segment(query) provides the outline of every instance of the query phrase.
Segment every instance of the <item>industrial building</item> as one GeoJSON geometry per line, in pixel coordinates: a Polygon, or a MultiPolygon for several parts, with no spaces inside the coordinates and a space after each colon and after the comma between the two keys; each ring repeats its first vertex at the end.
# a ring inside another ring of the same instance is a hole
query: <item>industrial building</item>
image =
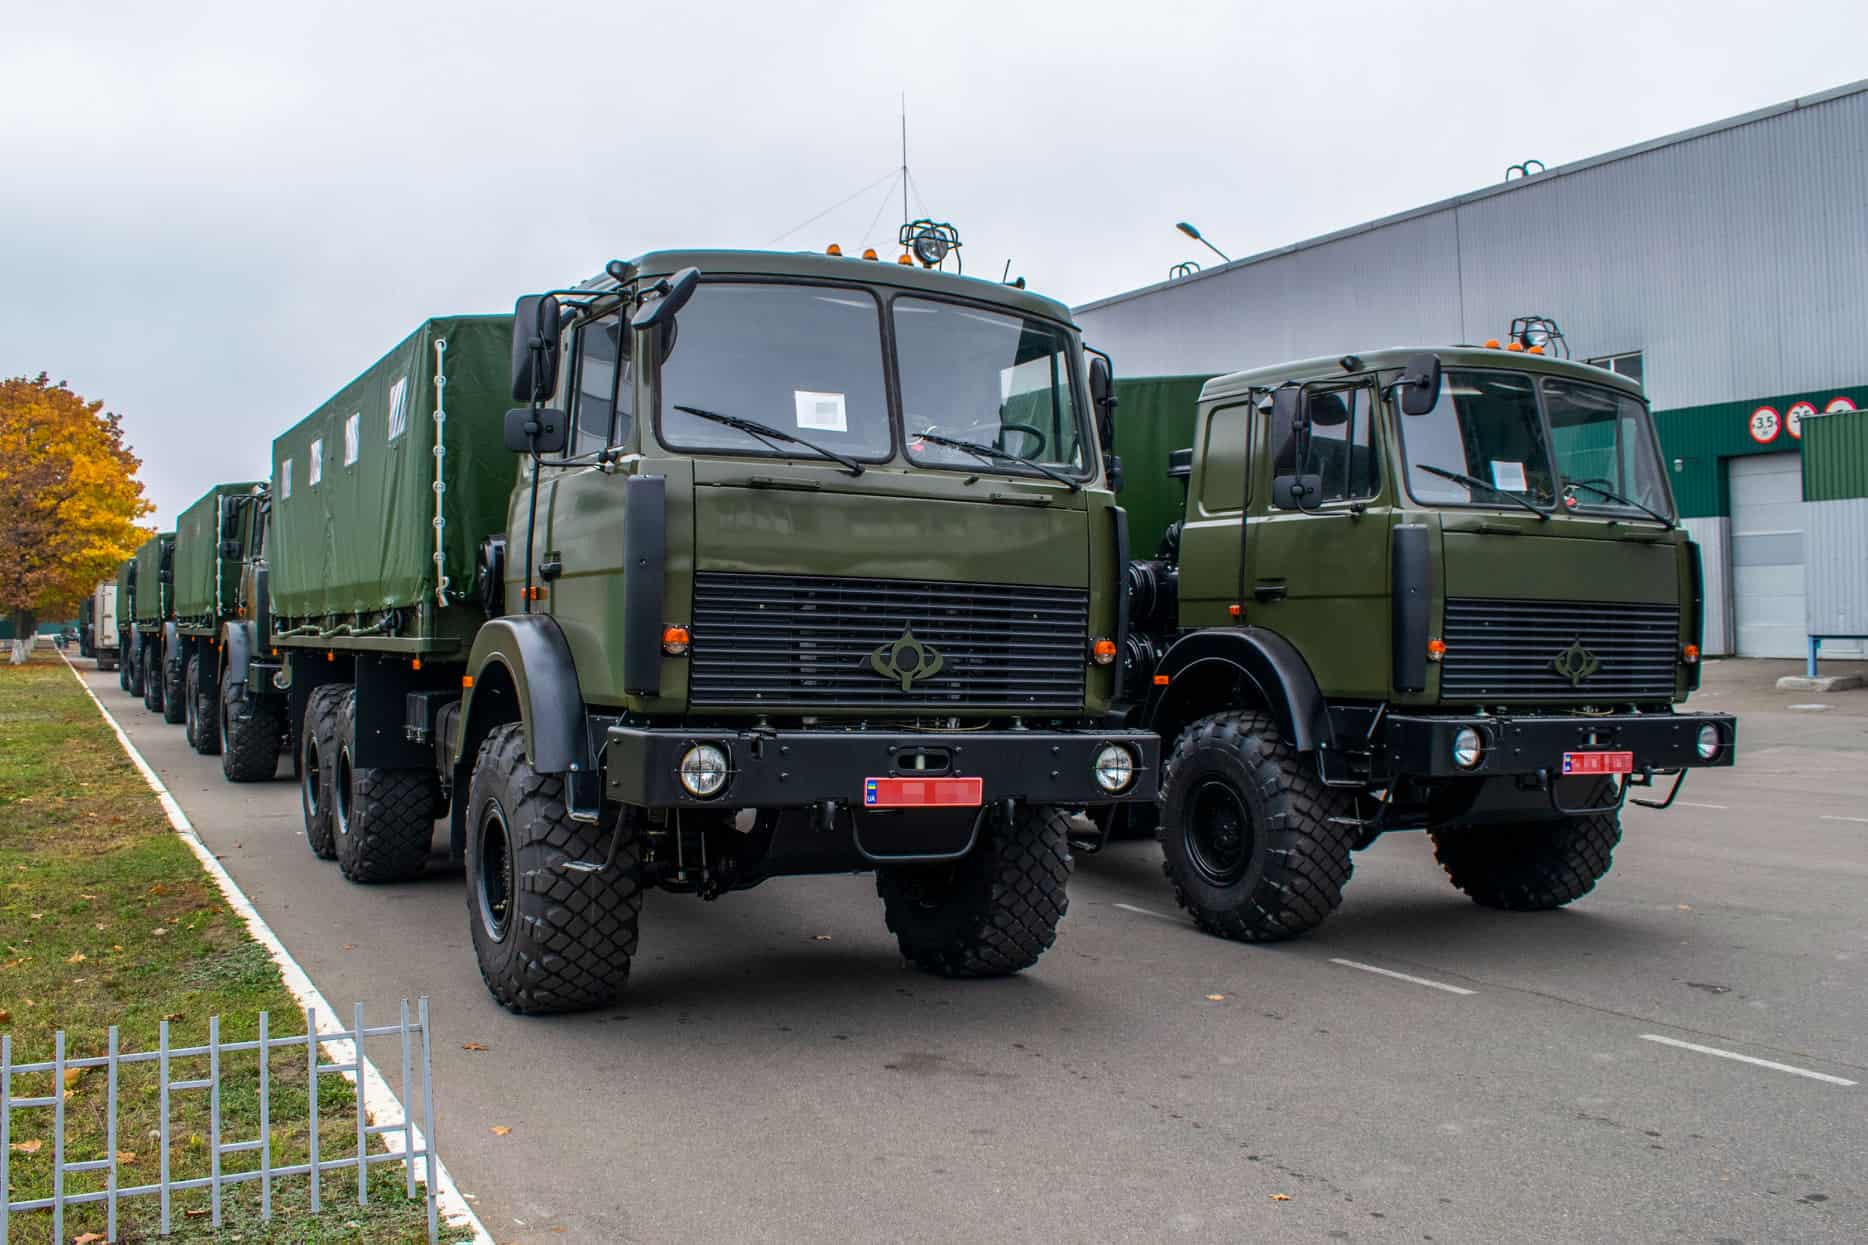
{"type": "MultiPolygon", "coordinates": [[[[1651,402],[1681,515],[1702,547],[1707,570],[1707,653],[1789,657],[1806,653],[1808,591],[1868,582],[1868,501],[1845,509],[1863,517],[1860,533],[1832,533],[1822,543],[1826,565],[1810,566],[1812,507],[1868,495],[1868,462],[1826,462],[1816,493],[1804,479],[1803,421],[1868,407],[1868,80],[1502,183],[1076,308],[1088,342],[1111,353],[1124,377],[1203,376],[1351,350],[1503,339],[1515,316],[1544,315],[1560,324],[1571,354],[1641,381],[1651,402]]],[[[1823,656],[1861,656],[1866,642],[1844,636],[1824,640],[1823,656]]],[[[1844,617],[1824,629],[1867,631],[1868,622],[1844,617]]],[[[1831,437],[1828,444],[1859,447],[1859,438],[1831,437]]]]}

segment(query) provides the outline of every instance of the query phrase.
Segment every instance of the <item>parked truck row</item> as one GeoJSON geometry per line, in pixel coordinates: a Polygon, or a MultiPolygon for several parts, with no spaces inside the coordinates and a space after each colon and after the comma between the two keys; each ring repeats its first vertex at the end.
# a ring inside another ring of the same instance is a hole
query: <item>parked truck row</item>
{"type": "Polygon", "coordinates": [[[112,593],[122,683],[238,781],[266,781],[290,758],[310,848],[358,884],[407,880],[427,867],[438,823],[465,870],[469,934],[487,989],[513,1011],[564,1011],[614,1001],[630,973],[645,889],[713,898],[781,876],[869,871],[905,958],[940,975],[983,977],[1027,968],[1053,943],[1072,857],[1124,832],[1157,832],[1177,899],[1205,929],[1242,940],[1288,937],[1316,925],[1338,904],[1353,852],[1390,829],[1428,829],[1453,880],[1481,903],[1514,909],[1569,903],[1606,872],[1628,790],[1733,758],[1734,721],[1674,708],[1697,683],[1697,552],[1678,530],[1640,392],[1594,368],[1482,349],[1372,354],[1214,379],[1201,391],[1192,448],[1145,467],[1185,483],[1184,513],[1151,558],[1132,557],[1114,449],[1118,394],[1109,359],[1085,349],[1065,307],[1020,287],[833,256],[711,251],[649,253],[573,288],[519,299],[513,315],[432,319],[275,441],[268,479],[217,485],[121,569],[112,593]]]}

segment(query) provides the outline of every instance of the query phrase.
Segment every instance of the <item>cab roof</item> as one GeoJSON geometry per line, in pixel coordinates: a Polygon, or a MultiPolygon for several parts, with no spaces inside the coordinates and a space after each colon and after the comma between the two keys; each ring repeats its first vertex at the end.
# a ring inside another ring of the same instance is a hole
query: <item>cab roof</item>
{"type": "MultiPolygon", "coordinates": [[[[1075,325],[1068,306],[1037,293],[988,279],[959,275],[886,260],[873,260],[817,253],[719,249],[675,249],[648,252],[631,261],[642,276],[653,280],[689,267],[698,268],[705,277],[739,276],[800,278],[808,280],[850,282],[895,288],[916,293],[949,296],[1000,305],[1006,309],[1075,325]]],[[[613,287],[615,282],[601,275],[584,284],[593,291],[613,287]]]]}
{"type": "Polygon", "coordinates": [[[1524,352],[1463,344],[1451,346],[1390,347],[1378,350],[1292,361],[1215,377],[1202,386],[1201,401],[1239,396],[1251,389],[1269,389],[1290,382],[1300,384],[1371,372],[1399,371],[1414,354],[1437,353],[1444,368],[1490,368],[1534,372],[1617,388],[1637,398],[1645,397],[1639,384],[1592,364],[1524,352]],[[1344,368],[1345,359],[1358,359],[1359,367],[1344,368]]]}

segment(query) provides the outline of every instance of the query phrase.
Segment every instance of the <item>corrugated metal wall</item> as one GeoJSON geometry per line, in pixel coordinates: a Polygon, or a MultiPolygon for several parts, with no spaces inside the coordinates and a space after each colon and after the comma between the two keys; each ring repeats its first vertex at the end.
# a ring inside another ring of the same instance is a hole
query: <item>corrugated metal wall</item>
{"type": "MultiPolygon", "coordinates": [[[[1803,494],[1805,501],[1814,502],[1868,497],[1868,409],[1822,415],[1805,421],[1802,445],[1803,494]]],[[[1858,402],[1858,406],[1868,406],[1868,402],[1858,402]]]]}
{"type": "Polygon", "coordinates": [[[1702,652],[1705,656],[1726,656],[1734,652],[1732,608],[1728,569],[1730,565],[1730,519],[1720,515],[1683,519],[1682,526],[1700,546],[1704,579],[1703,588],[1705,607],[1702,652]]]}
{"type": "Polygon", "coordinates": [[[1849,499],[1818,502],[1806,505],[1805,553],[1807,630],[1810,635],[1868,637],[1868,496],[1849,499]]]}
{"type": "Polygon", "coordinates": [[[1697,406],[1752,395],[1857,383],[1868,375],[1868,282],[1862,278],[1862,257],[1868,254],[1868,83],[1591,160],[1077,309],[1088,338],[1113,354],[1120,372],[1147,375],[1231,371],[1285,360],[1400,343],[1473,341],[1503,334],[1516,314],[1545,313],[1560,321],[1578,358],[1642,349],[1650,398],[1660,408],[1697,406]]]}

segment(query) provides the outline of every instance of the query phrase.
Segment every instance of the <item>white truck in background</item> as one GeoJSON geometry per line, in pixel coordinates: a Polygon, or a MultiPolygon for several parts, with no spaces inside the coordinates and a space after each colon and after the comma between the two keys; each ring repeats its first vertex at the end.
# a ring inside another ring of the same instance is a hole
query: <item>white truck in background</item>
{"type": "Polygon", "coordinates": [[[92,595],[88,619],[82,620],[81,643],[90,650],[84,654],[95,658],[99,671],[116,670],[119,662],[119,590],[115,579],[98,583],[92,595]]]}

